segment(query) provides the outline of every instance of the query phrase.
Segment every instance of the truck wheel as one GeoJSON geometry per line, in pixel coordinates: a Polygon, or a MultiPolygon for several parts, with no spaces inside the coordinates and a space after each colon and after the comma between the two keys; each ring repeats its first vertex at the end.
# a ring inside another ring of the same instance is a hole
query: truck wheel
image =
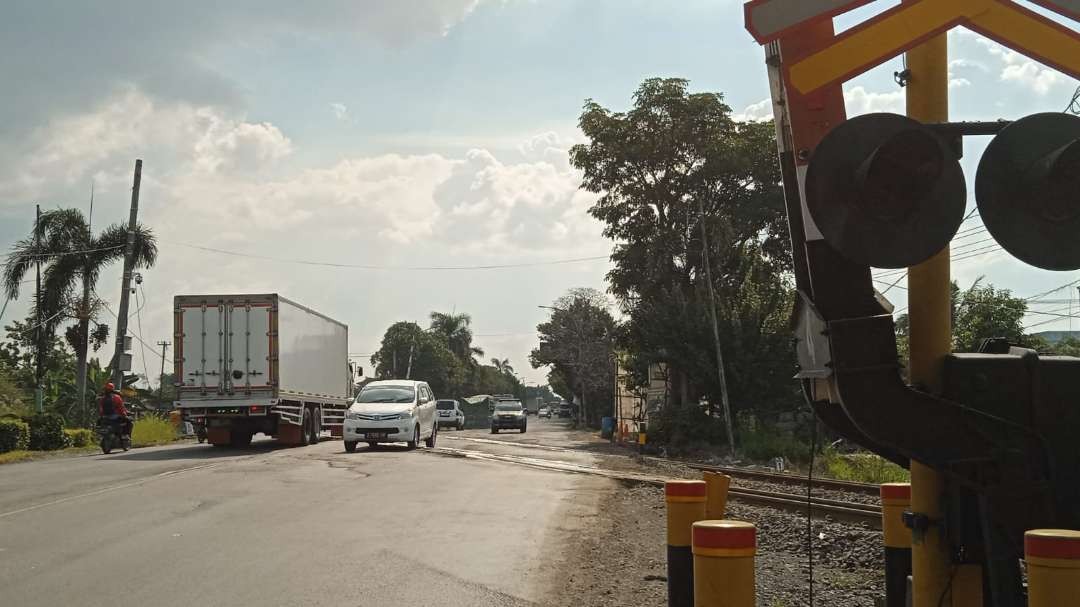
{"type": "Polygon", "coordinates": [[[310,427],[312,423],[312,416],[306,407],[302,411],[302,418],[301,423],[299,444],[302,446],[306,446],[310,444],[311,432],[310,427]]]}
{"type": "Polygon", "coordinates": [[[357,445],[357,441],[345,441],[344,444],[345,451],[349,453],[354,453],[356,449],[357,445]]]}
{"type": "Polygon", "coordinates": [[[526,433],[526,426],[524,425],[520,428],[520,432],[518,433],[526,433]]]}
{"type": "Polygon", "coordinates": [[[414,431],[413,439],[407,443],[408,450],[413,450],[417,448],[420,440],[420,430],[419,425],[416,425],[414,431]]]}
{"type": "Polygon", "coordinates": [[[491,434],[498,434],[498,430],[496,427],[492,426],[491,429],[491,434]]]}
{"type": "Polygon", "coordinates": [[[312,444],[318,444],[320,440],[319,433],[320,435],[320,417],[315,410],[312,410],[311,415],[311,427],[310,429],[311,433],[309,442],[312,444]]]}
{"type": "Polygon", "coordinates": [[[425,441],[425,446],[428,448],[434,448],[436,444],[437,434],[437,430],[438,426],[434,425],[431,433],[429,437],[425,441]]]}

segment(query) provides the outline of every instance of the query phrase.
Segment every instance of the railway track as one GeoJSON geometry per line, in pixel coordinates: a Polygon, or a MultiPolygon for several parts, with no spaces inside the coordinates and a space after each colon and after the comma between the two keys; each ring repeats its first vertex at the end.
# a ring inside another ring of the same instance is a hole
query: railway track
{"type": "MultiPolygon", "coordinates": [[[[807,495],[762,490],[732,486],[729,490],[729,499],[795,512],[806,513],[809,507],[812,517],[820,519],[828,518],[855,524],[864,524],[875,529],[881,529],[881,511],[878,505],[811,497],[808,504],[807,495]]],[[[644,483],[662,487],[667,479],[653,475],[604,469],[597,466],[570,462],[506,454],[496,454],[479,451],[446,447],[439,447],[426,452],[436,453],[441,455],[500,462],[564,472],[600,476],[625,482],[644,483]]],[[[782,475],[791,478],[800,478],[790,475],[782,475]]]]}
{"type": "MultiPolygon", "coordinates": [[[[810,479],[806,476],[791,474],[741,468],[693,464],[686,464],[690,468],[704,471],[719,472],[735,478],[742,478],[766,481],[783,484],[793,484],[805,487],[810,479]]],[[[879,485],[875,484],[819,478],[812,479],[813,487],[858,493],[874,496],[879,496],[879,485]]]]}

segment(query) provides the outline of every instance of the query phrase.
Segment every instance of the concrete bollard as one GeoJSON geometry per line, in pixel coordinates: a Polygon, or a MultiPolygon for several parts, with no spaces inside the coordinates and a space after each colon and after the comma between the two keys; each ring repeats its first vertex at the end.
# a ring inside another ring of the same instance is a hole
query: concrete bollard
{"type": "Polygon", "coordinates": [[[687,480],[674,480],[665,482],[665,497],[667,512],[667,549],[668,603],[669,607],[691,607],[694,603],[693,560],[691,536],[693,524],[705,518],[705,506],[707,489],[705,481],[687,480]]]}
{"type": "Polygon", "coordinates": [[[905,607],[907,603],[907,579],[912,570],[911,532],[904,524],[903,515],[906,510],[910,509],[911,495],[910,483],[889,483],[880,485],[885,564],[885,592],[886,598],[885,607],[905,607]]]}
{"type": "Polygon", "coordinates": [[[694,563],[694,607],[754,607],[756,598],[755,580],[756,528],[752,523],[729,520],[708,520],[694,523],[692,533],[692,548],[694,563]]]}
{"type": "Polygon", "coordinates": [[[722,520],[725,516],[727,498],[730,485],[731,477],[721,473],[705,471],[703,477],[707,487],[707,493],[705,519],[710,520],[722,520]]]}
{"type": "Polygon", "coordinates": [[[1028,576],[1028,607],[1057,607],[1076,604],[1077,599],[1080,595],[1080,531],[1046,529],[1026,531],[1024,545],[1028,576]]]}

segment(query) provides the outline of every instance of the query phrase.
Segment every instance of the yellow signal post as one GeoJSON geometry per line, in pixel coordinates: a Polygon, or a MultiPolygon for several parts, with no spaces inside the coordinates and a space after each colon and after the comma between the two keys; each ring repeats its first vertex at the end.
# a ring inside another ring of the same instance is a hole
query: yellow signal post
{"type": "Polygon", "coordinates": [[[692,537],[694,578],[694,607],[755,607],[755,574],[756,528],[752,523],[730,520],[706,520],[694,524],[692,537]]]}
{"type": "Polygon", "coordinates": [[[694,603],[694,592],[692,538],[693,524],[705,518],[707,487],[704,480],[670,480],[665,483],[665,498],[667,510],[667,545],[668,607],[691,607],[694,603]]]}
{"type": "Polygon", "coordinates": [[[707,494],[705,518],[708,520],[720,520],[724,518],[731,477],[721,473],[716,472],[704,471],[703,478],[707,487],[707,494]]]}
{"type": "MultiPolygon", "coordinates": [[[[979,572],[978,566],[964,566],[954,571],[948,543],[940,523],[944,515],[942,501],[944,485],[940,474],[919,462],[911,461],[911,510],[926,516],[931,524],[926,530],[913,532],[912,553],[912,607],[982,607],[979,572]]],[[[942,386],[943,360],[951,352],[950,250],[948,246],[930,259],[909,269],[910,369],[911,383],[940,394],[942,386]]],[[[948,53],[947,36],[943,32],[907,52],[907,65],[911,75],[907,88],[907,115],[924,123],[948,122],[948,53]]],[[[914,3],[922,0],[905,0],[914,3]]]]}

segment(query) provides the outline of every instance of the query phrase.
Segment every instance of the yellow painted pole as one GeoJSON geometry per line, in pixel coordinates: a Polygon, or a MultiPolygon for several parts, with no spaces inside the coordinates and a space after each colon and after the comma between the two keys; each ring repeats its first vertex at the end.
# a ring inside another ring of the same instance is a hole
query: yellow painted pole
{"type": "MultiPolygon", "coordinates": [[[[909,269],[908,286],[910,330],[909,337],[911,383],[935,393],[941,392],[943,361],[951,350],[950,251],[948,245],[932,258],[909,269]]],[[[960,588],[979,588],[977,567],[965,566],[955,572],[941,524],[933,524],[925,532],[913,534],[912,551],[913,607],[974,607],[981,604],[981,597],[970,596],[975,592],[959,592],[960,588]]],[[[907,53],[907,67],[910,73],[906,99],[908,116],[925,123],[946,122],[949,116],[948,81],[948,49],[946,33],[932,38],[907,53]]],[[[937,472],[916,461],[911,461],[911,510],[926,515],[931,521],[940,522],[943,516],[942,498],[943,480],[937,472]]]]}
{"type": "Polygon", "coordinates": [[[752,523],[729,520],[708,520],[695,523],[693,527],[694,607],[755,607],[755,575],[756,529],[752,523]]]}
{"type": "Polygon", "coordinates": [[[907,603],[907,579],[911,572],[911,532],[904,524],[903,513],[910,508],[910,483],[887,483],[880,486],[885,564],[885,584],[886,598],[885,607],[904,607],[907,603]]]}
{"type": "Polygon", "coordinates": [[[707,487],[706,509],[705,518],[708,520],[720,520],[724,518],[731,478],[721,473],[705,471],[703,477],[707,487]]]}
{"type": "Polygon", "coordinates": [[[1066,530],[1032,530],[1025,533],[1025,557],[1028,575],[1028,607],[1056,607],[1075,604],[1080,593],[1080,531],[1066,530]]]}
{"type": "Polygon", "coordinates": [[[694,603],[693,561],[691,536],[693,524],[705,518],[705,508],[707,491],[706,482],[698,480],[672,480],[665,483],[665,499],[667,511],[667,545],[668,607],[691,607],[694,603]]]}

